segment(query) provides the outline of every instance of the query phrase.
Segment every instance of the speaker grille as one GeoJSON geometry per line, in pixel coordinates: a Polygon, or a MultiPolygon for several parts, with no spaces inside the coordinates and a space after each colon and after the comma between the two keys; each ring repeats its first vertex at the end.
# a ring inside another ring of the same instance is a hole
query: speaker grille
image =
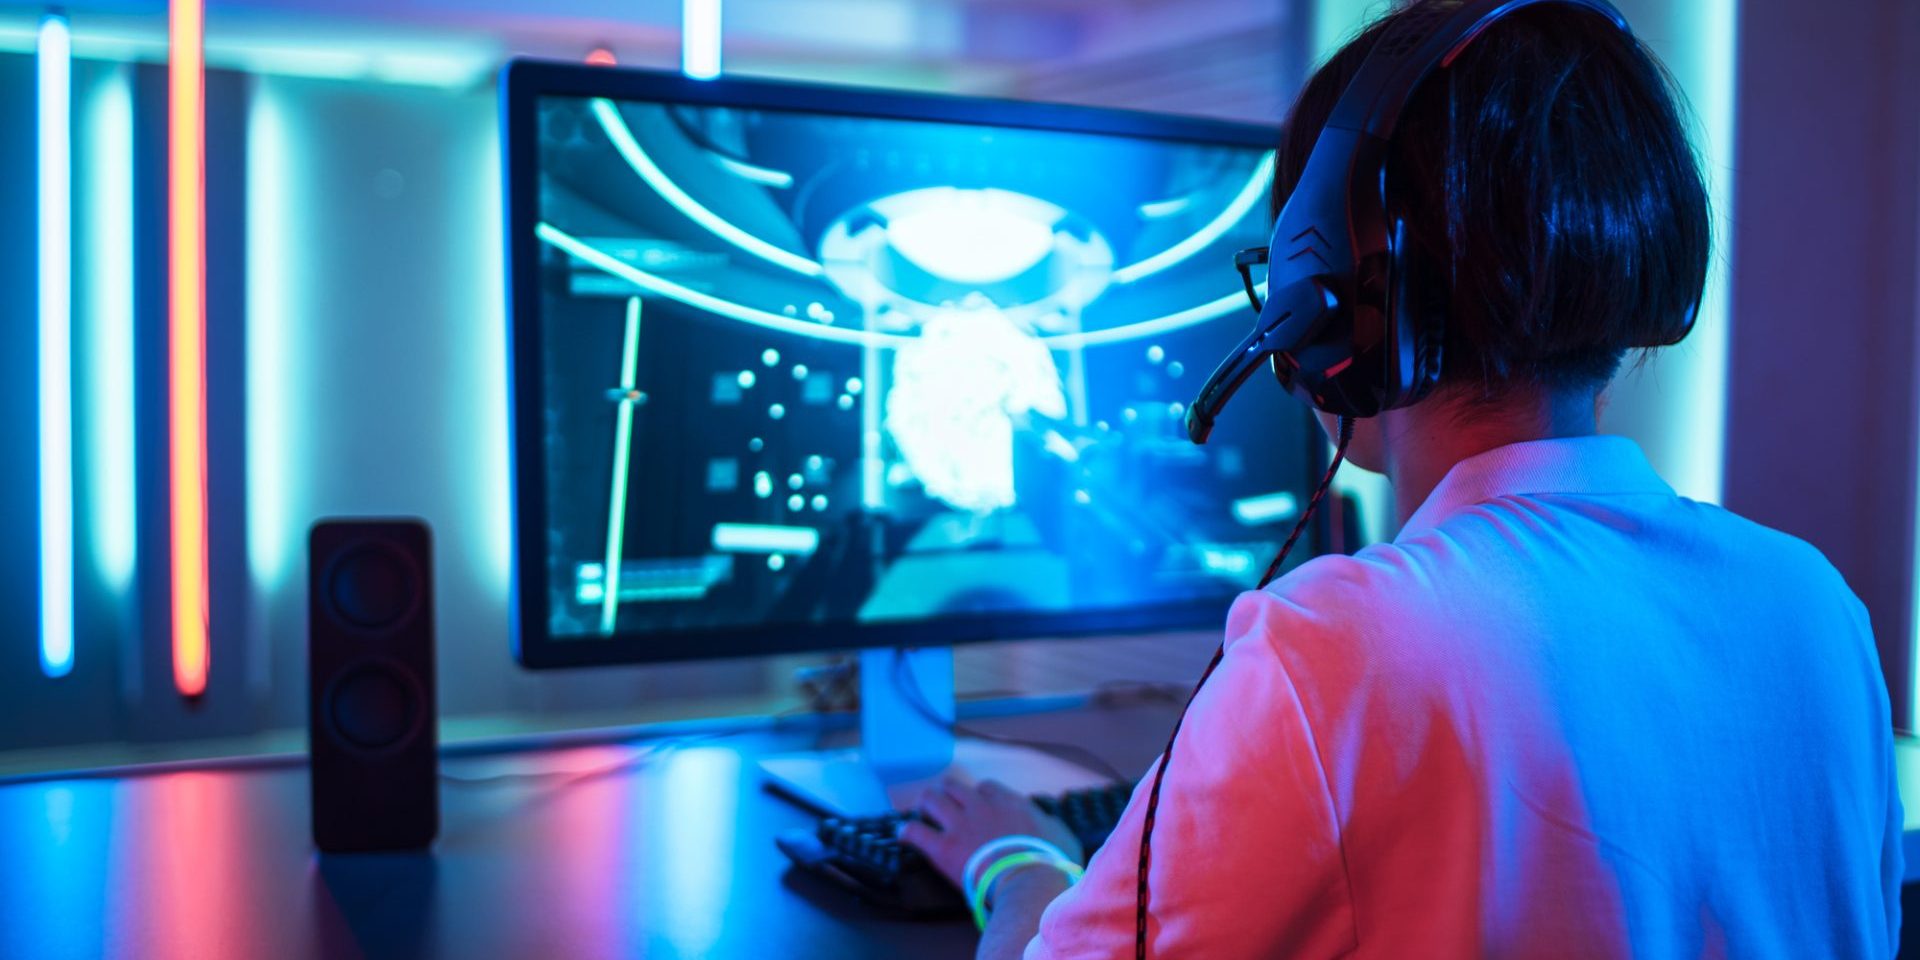
{"type": "Polygon", "coordinates": [[[420,718],[421,707],[419,694],[396,668],[379,664],[367,664],[352,669],[337,682],[330,696],[327,713],[335,730],[348,745],[364,750],[381,750],[401,743],[411,736],[420,718]]]}
{"type": "Polygon", "coordinates": [[[324,853],[416,849],[430,845],[438,830],[437,740],[435,694],[433,569],[431,535],[425,524],[411,518],[325,519],[310,529],[308,549],[308,732],[312,826],[315,845],[324,853]]]}
{"type": "Polygon", "coordinates": [[[412,561],[388,543],[368,542],[351,546],[339,555],[327,570],[322,600],[329,614],[347,628],[371,632],[392,630],[405,624],[418,606],[420,576],[412,561]]]}

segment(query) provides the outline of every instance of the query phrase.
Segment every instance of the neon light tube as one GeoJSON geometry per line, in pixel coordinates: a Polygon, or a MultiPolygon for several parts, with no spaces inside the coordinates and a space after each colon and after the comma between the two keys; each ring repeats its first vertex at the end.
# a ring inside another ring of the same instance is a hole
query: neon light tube
{"type": "Polygon", "coordinates": [[[674,183],[652,160],[635,138],[616,107],[606,99],[595,98],[590,105],[599,124],[617,150],[639,177],[688,218],[717,237],[746,252],[776,265],[810,277],[824,276],[824,270],[820,264],[769,243],[734,225],[701,204],[674,183]]]}
{"type": "Polygon", "coordinates": [[[205,155],[203,0],[172,0],[169,7],[168,195],[169,241],[169,455],[171,550],[172,656],[175,686],[183,696],[194,697],[205,692],[209,667],[205,401],[205,155]]]}
{"type": "Polygon", "coordinates": [[[704,80],[716,78],[721,73],[721,0],[683,0],[682,72],[688,77],[704,80]]]}
{"type": "Polygon", "coordinates": [[[130,67],[121,64],[106,79],[85,108],[88,149],[80,163],[84,169],[87,222],[82,285],[87,291],[82,383],[89,399],[87,421],[78,432],[88,443],[90,484],[89,511],[92,551],[101,579],[117,598],[130,600],[137,559],[136,501],[134,457],[135,431],[134,365],[133,112],[130,67]]]}
{"type": "Polygon", "coordinates": [[[297,240],[304,226],[299,199],[311,170],[303,160],[310,152],[277,80],[263,77],[248,99],[246,121],[245,386],[246,522],[248,565],[255,597],[274,597],[290,580],[298,535],[294,504],[301,501],[310,467],[304,431],[316,418],[301,401],[309,394],[299,362],[305,333],[314,323],[304,306],[310,301],[309,271],[303,269],[297,240]]]}
{"type": "MultiPolygon", "coordinates": [[[[680,285],[627,264],[544,222],[536,225],[536,235],[543,241],[611,275],[627,281],[644,291],[750,324],[778,331],[831,342],[896,346],[909,342],[912,338],[875,332],[855,331],[799,320],[733,303],[680,285]]],[[[1239,294],[1240,302],[1245,304],[1244,294],[1239,294]]]]}
{"type": "Polygon", "coordinates": [[[74,574],[71,276],[71,41],[65,16],[50,13],[40,21],[37,44],[39,235],[38,325],[41,615],[40,664],[47,677],[63,677],[72,670],[74,655],[74,574]]]}
{"type": "Polygon", "coordinates": [[[1265,196],[1270,186],[1275,162],[1275,154],[1270,151],[1264,155],[1253,173],[1239,192],[1221,212],[1194,234],[1165,250],[1114,271],[1112,279],[1115,284],[1132,283],[1179,263],[1210,246],[1242,219],[1265,196]]]}
{"type": "Polygon", "coordinates": [[[642,315],[642,300],[636,296],[628,300],[620,374],[614,461],[611,484],[601,617],[601,632],[610,636],[614,631],[619,601],[626,505],[630,462],[633,409],[637,401],[635,390],[638,346],[642,315]]]}
{"type": "Polygon", "coordinates": [[[820,537],[818,530],[806,527],[726,523],[718,523],[712,528],[712,545],[715,550],[734,553],[781,553],[810,554],[817,549],[820,537]]]}

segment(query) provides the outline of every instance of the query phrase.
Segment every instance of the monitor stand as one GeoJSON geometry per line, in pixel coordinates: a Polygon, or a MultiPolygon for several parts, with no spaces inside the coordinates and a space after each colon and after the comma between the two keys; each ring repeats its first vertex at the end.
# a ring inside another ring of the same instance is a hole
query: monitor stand
{"type": "Polygon", "coordinates": [[[860,711],[861,743],[860,747],[773,756],[759,761],[772,789],[823,815],[848,817],[873,815],[911,807],[921,791],[949,774],[968,781],[996,779],[1025,794],[1055,793],[1107,783],[1101,774],[1031,748],[954,736],[955,705],[952,649],[941,647],[914,649],[879,648],[860,653],[860,711]]]}

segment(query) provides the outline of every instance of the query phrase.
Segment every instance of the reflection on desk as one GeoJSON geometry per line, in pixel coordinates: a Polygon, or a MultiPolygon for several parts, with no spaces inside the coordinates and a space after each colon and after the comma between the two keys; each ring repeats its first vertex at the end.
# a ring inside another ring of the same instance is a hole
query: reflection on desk
{"type": "MultiPolygon", "coordinates": [[[[971,957],[976,935],[965,922],[933,924],[882,917],[821,879],[791,871],[772,841],[782,829],[812,825],[814,816],[766,792],[752,762],[758,755],[812,746],[821,729],[809,723],[804,729],[754,729],[663,750],[648,740],[449,758],[444,763],[442,838],[431,853],[318,857],[309,842],[306,768],[299,760],[0,784],[0,955],[41,958],[124,956],[178,960],[226,957],[971,957]]],[[[1080,743],[1123,768],[1144,769],[1173,716],[1170,704],[1147,704],[971,721],[992,732],[1080,743]]]]}

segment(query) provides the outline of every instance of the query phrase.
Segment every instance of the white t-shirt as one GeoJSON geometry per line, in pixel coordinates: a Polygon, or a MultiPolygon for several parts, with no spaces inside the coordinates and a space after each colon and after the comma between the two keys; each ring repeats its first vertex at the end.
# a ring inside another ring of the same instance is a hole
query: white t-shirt
{"type": "MultiPolygon", "coordinates": [[[[1151,957],[1891,957],[1898,939],[1901,815],[1894,777],[1888,702],[1864,608],[1815,548],[1714,507],[1676,496],[1628,439],[1592,437],[1508,445],[1458,463],[1392,543],[1314,560],[1231,608],[1224,661],[1190,708],[1166,777],[1152,846],[1151,957]]],[[[1049,907],[1026,958],[1133,956],[1138,842],[1149,781],[1143,780],[1119,826],[1080,882],[1049,907]]]]}

